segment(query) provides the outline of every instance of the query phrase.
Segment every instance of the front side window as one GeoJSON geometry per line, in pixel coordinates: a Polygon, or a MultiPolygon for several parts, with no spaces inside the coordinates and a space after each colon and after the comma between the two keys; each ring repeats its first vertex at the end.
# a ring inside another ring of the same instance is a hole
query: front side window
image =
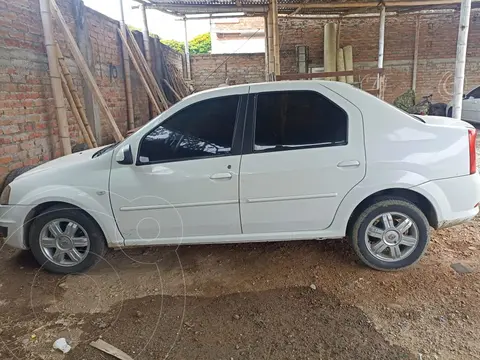
{"type": "Polygon", "coordinates": [[[468,99],[468,98],[472,97],[476,99],[480,99],[480,87],[477,87],[477,88],[473,90],[468,94],[466,98],[468,99]]]}
{"type": "Polygon", "coordinates": [[[309,91],[283,91],[277,92],[259,93],[256,98],[256,120],[254,142],[254,152],[288,150],[308,147],[346,145],[347,141],[347,128],[348,118],[346,112],[337,105],[317,92],[309,91]]]}
{"type": "Polygon", "coordinates": [[[174,114],[145,136],[140,146],[138,161],[141,164],[191,159],[216,156],[229,155],[232,149],[233,137],[239,101],[238,95],[205,100],[191,105],[174,114]]]}

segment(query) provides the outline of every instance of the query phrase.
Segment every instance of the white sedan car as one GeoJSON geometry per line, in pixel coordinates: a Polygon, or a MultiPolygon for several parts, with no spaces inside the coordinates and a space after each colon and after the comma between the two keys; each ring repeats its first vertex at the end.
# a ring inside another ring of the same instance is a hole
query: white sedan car
{"type": "MultiPolygon", "coordinates": [[[[461,119],[465,121],[476,124],[480,124],[480,86],[470,91],[466,96],[465,94],[462,104],[462,112],[461,119]]],[[[452,117],[453,113],[453,102],[450,102],[447,107],[447,116],[452,117]]]]}
{"type": "Polygon", "coordinates": [[[83,271],[95,264],[109,247],[276,241],[349,237],[355,251],[364,263],[375,269],[396,270],[412,265],[421,258],[429,243],[429,227],[440,228],[470,220],[477,214],[480,197],[480,178],[477,174],[475,148],[476,130],[467,123],[443,117],[418,117],[407,114],[369,94],[344,83],[313,81],[263,83],[220,88],[192,95],[164,112],[121,143],[60,158],[37,167],[14,180],[1,194],[0,223],[8,232],[7,244],[20,249],[29,249],[46,270],[61,273],[73,273],[83,271]]]}

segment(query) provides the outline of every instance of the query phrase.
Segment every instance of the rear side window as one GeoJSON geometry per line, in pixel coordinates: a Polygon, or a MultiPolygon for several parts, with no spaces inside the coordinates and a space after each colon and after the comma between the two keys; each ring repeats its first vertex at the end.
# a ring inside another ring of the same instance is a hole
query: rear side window
{"type": "Polygon", "coordinates": [[[146,164],[160,162],[176,161],[218,156],[230,155],[231,151],[239,101],[239,95],[204,100],[194,104],[174,114],[145,136],[140,146],[138,164],[146,164]]]}
{"type": "Polygon", "coordinates": [[[470,92],[467,96],[467,98],[468,98],[472,97],[476,99],[480,99],[480,87],[479,87],[475,89],[470,92]]]}
{"type": "Polygon", "coordinates": [[[273,92],[261,93],[256,96],[256,112],[254,144],[254,152],[291,150],[308,147],[334,146],[347,144],[348,117],[345,111],[337,105],[317,92],[309,91],[284,91],[280,92],[273,92]]]}

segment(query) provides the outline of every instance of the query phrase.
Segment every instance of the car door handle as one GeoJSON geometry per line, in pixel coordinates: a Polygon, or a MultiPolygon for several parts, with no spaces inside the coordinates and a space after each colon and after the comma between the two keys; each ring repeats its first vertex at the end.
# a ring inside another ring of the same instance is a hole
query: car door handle
{"type": "Polygon", "coordinates": [[[337,167],[342,168],[356,168],[360,166],[360,162],[356,160],[351,160],[349,161],[343,161],[337,164],[337,167]]]}
{"type": "Polygon", "coordinates": [[[210,176],[210,179],[215,180],[219,180],[223,179],[227,180],[232,178],[232,173],[228,172],[224,173],[217,173],[210,176]]]}

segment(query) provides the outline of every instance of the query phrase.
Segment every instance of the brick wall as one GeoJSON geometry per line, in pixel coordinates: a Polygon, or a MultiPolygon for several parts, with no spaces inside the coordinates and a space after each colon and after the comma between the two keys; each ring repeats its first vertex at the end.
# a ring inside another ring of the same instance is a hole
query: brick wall
{"type": "Polygon", "coordinates": [[[192,77],[194,89],[197,91],[216,87],[221,84],[224,84],[227,78],[232,82],[236,84],[260,82],[265,80],[265,54],[234,54],[232,55],[195,55],[191,56],[192,77]]]}
{"type": "MultiPolygon", "coordinates": [[[[61,155],[56,118],[51,88],[38,0],[0,0],[0,184],[8,172],[22,166],[43,162],[61,155]]],[[[122,62],[121,42],[117,34],[118,22],[88,8],[75,6],[75,0],[63,0],[57,2],[72,33],[78,40],[76,29],[81,12],[88,28],[89,40],[92,52],[93,74],[121,132],[125,134],[127,127],[127,117],[124,73],[122,62]]],[[[131,64],[134,101],[135,126],[144,125],[150,118],[148,98],[137,74],[131,64]]],[[[60,29],[55,27],[55,37],[62,50],[80,96],[83,102],[83,91],[85,84],[76,64],[72,58],[60,29]]],[[[83,142],[75,121],[66,101],[70,136],[73,143],[83,142]]],[[[100,111],[101,132],[100,144],[107,144],[113,141],[109,125],[104,115],[100,111]]],[[[175,59],[174,66],[181,66],[173,54],[169,54],[169,59],[175,59]]],[[[140,35],[138,42],[143,50],[143,40],[140,35]]]]}

